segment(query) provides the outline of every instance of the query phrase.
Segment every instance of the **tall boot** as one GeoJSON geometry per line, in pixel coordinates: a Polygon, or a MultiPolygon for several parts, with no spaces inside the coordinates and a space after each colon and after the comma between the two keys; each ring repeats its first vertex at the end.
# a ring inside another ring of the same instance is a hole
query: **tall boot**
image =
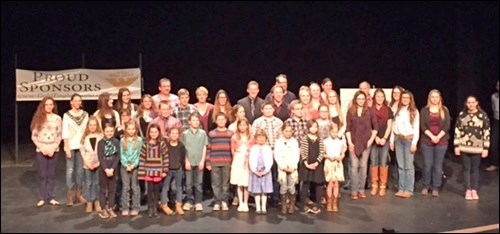
{"type": "Polygon", "coordinates": [[[371,178],[371,195],[374,196],[377,194],[378,183],[379,175],[379,167],[377,166],[372,166],[371,168],[370,166],[371,178]]]}
{"type": "Polygon", "coordinates": [[[286,194],[280,194],[281,202],[281,213],[283,214],[287,214],[288,203],[287,202],[288,193],[284,193],[286,194]]]}
{"type": "Polygon", "coordinates": [[[327,203],[326,208],[327,212],[332,212],[333,210],[333,195],[328,197],[327,198],[327,203]]]}
{"type": "Polygon", "coordinates": [[[333,212],[339,212],[338,203],[338,197],[332,196],[332,208],[333,212]]]}
{"type": "Polygon", "coordinates": [[[78,185],[76,189],[76,199],[78,202],[83,204],[87,202],[85,198],[83,197],[83,193],[82,186],[80,185],[78,185]]]}
{"type": "Polygon", "coordinates": [[[297,197],[296,194],[290,194],[289,192],[288,199],[289,197],[288,213],[289,214],[293,214],[295,209],[296,197],[297,197]]]}
{"type": "Polygon", "coordinates": [[[75,196],[75,192],[74,187],[73,187],[69,189],[67,193],[67,200],[66,205],[70,207],[74,205],[74,200],[73,200],[75,196]]]}
{"type": "Polygon", "coordinates": [[[388,173],[389,167],[387,166],[383,167],[380,167],[380,185],[379,196],[385,196],[386,194],[387,183],[388,177],[388,173]]]}

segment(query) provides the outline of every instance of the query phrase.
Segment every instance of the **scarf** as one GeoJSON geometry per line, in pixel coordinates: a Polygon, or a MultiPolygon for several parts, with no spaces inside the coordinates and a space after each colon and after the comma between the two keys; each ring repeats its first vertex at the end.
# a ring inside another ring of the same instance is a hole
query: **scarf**
{"type": "Polygon", "coordinates": [[[105,157],[112,156],[117,152],[117,149],[115,145],[112,140],[113,139],[104,139],[105,147],[104,152],[105,150],[105,157]]]}
{"type": "Polygon", "coordinates": [[[383,126],[383,124],[387,122],[388,118],[388,107],[384,105],[383,104],[379,111],[376,107],[376,105],[373,105],[372,107],[374,112],[376,116],[377,122],[379,126],[383,126]]]}

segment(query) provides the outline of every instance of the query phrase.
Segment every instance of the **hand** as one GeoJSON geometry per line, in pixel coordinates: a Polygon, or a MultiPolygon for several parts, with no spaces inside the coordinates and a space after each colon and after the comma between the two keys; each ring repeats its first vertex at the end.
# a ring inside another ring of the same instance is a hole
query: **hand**
{"type": "Polygon", "coordinates": [[[367,143],[367,148],[370,148],[373,143],[373,140],[369,140],[367,143]]]}
{"type": "Polygon", "coordinates": [[[391,143],[390,146],[390,150],[392,151],[396,150],[395,149],[394,143],[391,143]]]}
{"type": "Polygon", "coordinates": [[[201,171],[205,170],[204,169],[203,163],[202,165],[201,162],[198,166],[198,170],[201,171]]]}
{"type": "Polygon", "coordinates": [[[410,147],[410,151],[413,155],[417,150],[417,146],[412,144],[410,147]]]}
{"type": "Polygon", "coordinates": [[[189,164],[191,163],[186,163],[185,167],[186,171],[191,171],[192,169],[191,165],[189,164]]]}
{"type": "Polygon", "coordinates": [[[461,152],[459,148],[460,147],[455,147],[454,152],[456,156],[460,156],[461,152]]]}
{"type": "Polygon", "coordinates": [[[67,150],[65,151],[66,157],[67,159],[71,159],[71,150],[67,150]]]}
{"type": "Polygon", "coordinates": [[[440,137],[436,136],[432,136],[434,137],[431,137],[432,143],[437,144],[440,142],[440,137]]]}
{"type": "Polygon", "coordinates": [[[349,151],[351,152],[355,152],[355,145],[354,144],[350,144],[349,147],[349,151]]]}
{"type": "Polygon", "coordinates": [[[163,178],[165,178],[167,175],[167,173],[162,173],[161,176],[163,178]]]}
{"type": "Polygon", "coordinates": [[[212,169],[211,165],[207,165],[206,167],[208,171],[211,171],[212,169]]]}
{"type": "Polygon", "coordinates": [[[387,142],[388,141],[384,138],[381,138],[378,144],[381,146],[384,146],[387,142]]]}
{"type": "Polygon", "coordinates": [[[482,158],[486,158],[488,155],[488,150],[483,150],[481,156],[482,158]]]}

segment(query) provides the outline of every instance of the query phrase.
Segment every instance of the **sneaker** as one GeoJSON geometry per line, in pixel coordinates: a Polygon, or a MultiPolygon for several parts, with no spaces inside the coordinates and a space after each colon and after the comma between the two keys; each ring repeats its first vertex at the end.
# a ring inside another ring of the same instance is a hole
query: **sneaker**
{"type": "Polygon", "coordinates": [[[249,210],[248,203],[243,203],[242,212],[249,212],[249,210]]]}
{"type": "Polygon", "coordinates": [[[110,217],[108,212],[106,212],[108,211],[104,209],[99,212],[99,217],[102,217],[100,218],[106,219],[110,217]]]}
{"type": "Polygon", "coordinates": [[[109,209],[108,211],[109,215],[109,218],[116,218],[117,216],[113,209],[109,209]]]}
{"type": "Polygon", "coordinates": [[[423,196],[427,196],[428,194],[428,190],[429,189],[426,188],[422,189],[421,193],[423,196]]]}
{"type": "Polygon", "coordinates": [[[232,203],[233,206],[238,206],[239,204],[239,202],[238,197],[234,197],[232,203]]]}
{"type": "Polygon", "coordinates": [[[196,205],[195,203],[195,211],[203,211],[203,205],[201,203],[197,203],[196,205]]]}
{"type": "Polygon", "coordinates": [[[366,195],[364,191],[363,192],[359,192],[359,198],[364,198],[362,199],[366,198],[366,195]]]}
{"type": "Polygon", "coordinates": [[[469,200],[467,201],[472,200],[473,200],[472,193],[472,191],[470,190],[466,190],[465,196],[465,200],[469,200]]]}
{"type": "Polygon", "coordinates": [[[397,197],[403,197],[404,192],[400,190],[394,195],[397,197]]]}
{"type": "Polygon", "coordinates": [[[238,212],[243,212],[243,204],[240,204],[237,209],[238,212]]]}
{"type": "Polygon", "coordinates": [[[220,204],[219,205],[218,203],[214,205],[213,208],[214,211],[219,211],[221,209],[220,204]]]}
{"type": "Polygon", "coordinates": [[[38,201],[39,202],[35,205],[38,207],[40,207],[44,206],[45,202],[44,200],[42,200],[38,201]]]}
{"type": "Polygon", "coordinates": [[[437,190],[433,190],[432,192],[432,196],[435,197],[439,197],[439,191],[437,190]]]}
{"type": "Polygon", "coordinates": [[[57,201],[58,200],[52,199],[49,201],[49,204],[53,206],[57,206],[61,204],[57,201]]]}
{"type": "Polygon", "coordinates": [[[471,190],[471,195],[473,200],[479,200],[479,197],[476,190],[471,190]]]}
{"type": "Polygon", "coordinates": [[[490,172],[498,170],[498,167],[497,167],[493,165],[490,166],[484,170],[490,172]]]}
{"type": "Polygon", "coordinates": [[[229,210],[228,206],[226,202],[222,202],[222,205],[221,206],[223,211],[228,211],[229,210]]]}
{"type": "Polygon", "coordinates": [[[183,209],[183,210],[188,211],[190,211],[192,208],[192,204],[190,202],[186,202],[185,204],[184,202],[183,209]]]}
{"type": "Polygon", "coordinates": [[[121,213],[122,216],[128,216],[129,215],[129,211],[127,210],[123,210],[121,213]]]}

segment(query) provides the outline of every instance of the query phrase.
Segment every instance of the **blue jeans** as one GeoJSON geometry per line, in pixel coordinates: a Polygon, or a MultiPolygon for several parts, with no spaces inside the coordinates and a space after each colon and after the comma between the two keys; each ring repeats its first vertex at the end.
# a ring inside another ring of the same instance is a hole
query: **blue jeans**
{"type": "Polygon", "coordinates": [[[91,170],[85,169],[84,168],[85,184],[84,182],[83,193],[85,198],[89,203],[98,199],[99,190],[99,186],[98,169],[91,170]]]}
{"type": "Polygon", "coordinates": [[[68,189],[72,189],[75,184],[79,186],[83,185],[83,181],[84,177],[83,172],[83,161],[80,150],[71,150],[71,158],[69,159],[66,158],[66,184],[68,189]]]}
{"type": "Polygon", "coordinates": [[[182,202],[182,185],[183,171],[182,169],[178,169],[174,170],[175,169],[170,169],[167,176],[164,180],[164,181],[161,194],[161,200],[162,204],[167,204],[169,200],[168,196],[172,180],[175,180],[176,188],[177,186],[176,193],[176,202],[182,202]]]}
{"type": "Polygon", "coordinates": [[[370,148],[368,148],[363,151],[359,157],[353,153],[350,154],[351,164],[351,169],[350,167],[351,175],[351,193],[364,192],[367,174],[368,158],[369,158],[370,148]]]}
{"type": "Polygon", "coordinates": [[[121,209],[124,210],[130,210],[130,189],[132,189],[132,210],[139,211],[140,205],[140,191],[137,172],[139,170],[135,169],[129,173],[125,167],[120,167],[122,184],[121,209]]]}
{"type": "Polygon", "coordinates": [[[421,145],[421,150],[423,157],[424,168],[423,169],[423,185],[424,189],[439,190],[442,184],[442,180],[443,164],[444,159],[447,149],[448,145],[439,145],[435,146],[421,145]]]}
{"type": "Polygon", "coordinates": [[[399,183],[398,190],[404,192],[408,192],[413,193],[414,189],[415,171],[413,161],[414,163],[414,154],[410,152],[410,149],[412,141],[404,139],[395,139],[395,148],[398,165],[399,183]]]}
{"type": "Polygon", "coordinates": [[[223,201],[227,203],[229,194],[228,195],[229,187],[230,165],[225,165],[223,166],[212,166],[211,175],[211,183],[214,196],[214,201],[218,203],[223,202],[223,201]]]}
{"type": "Polygon", "coordinates": [[[185,171],[186,177],[186,199],[188,202],[192,202],[196,203],[200,203],[202,202],[203,194],[203,189],[202,191],[203,183],[203,170],[201,171],[198,170],[198,166],[193,166],[192,169],[193,170],[185,171]],[[193,197],[193,186],[194,188],[194,200],[193,197]]]}
{"type": "Polygon", "coordinates": [[[371,147],[370,160],[371,161],[370,166],[373,167],[378,166],[385,167],[387,166],[387,162],[389,149],[390,144],[388,141],[384,146],[374,145],[371,147]]]}
{"type": "Polygon", "coordinates": [[[470,189],[474,190],[478,190],[479,184],[479,172],[481,160],[481,155],[477,154],[461,153],[461,156],[463,160],[464,174],[464,185],[466,190],[470,189]]]}

